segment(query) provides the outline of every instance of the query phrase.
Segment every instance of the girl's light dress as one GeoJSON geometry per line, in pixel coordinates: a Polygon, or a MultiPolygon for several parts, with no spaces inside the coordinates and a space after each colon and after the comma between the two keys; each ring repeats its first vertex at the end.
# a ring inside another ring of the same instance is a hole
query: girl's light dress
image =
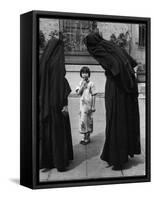
{"type": "MultiPolygon", "coordinates": [[[[80,98],[80,104],[79,121],[79,132],[82,134],[88,133],[92,133],[93,131],[93,119],[91,110],[92,104],[92,95],[96,95],[97,94],[96,89],[94,83],[89,80],[86,85],[85,89],[84,89],[82,94],[80,98]]],[[[79,84],[79,85],[76,89],[76,90],[80,89],[82,82],[81,80],[79,84]]]]}

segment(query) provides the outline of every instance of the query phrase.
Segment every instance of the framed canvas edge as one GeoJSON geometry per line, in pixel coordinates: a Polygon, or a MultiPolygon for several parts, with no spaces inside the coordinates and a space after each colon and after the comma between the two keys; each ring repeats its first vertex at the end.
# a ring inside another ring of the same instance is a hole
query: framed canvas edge
{"type": "Polygon", "coordinates": [[[139,17],[134,17],[107,15],[102,15],[74,13],[63,12],[41,11],[31,11],[33,16],[32,18],[33,22],[32,32],[33,36],[32,43],[32,172],[33,170],[32,177],[32,184],[30,188],[35,189],[47,188],[68,187],[88,186],[97,185],[115,184],[128,183],[151,182],[151,131],[150,127],[151,123],[151,114],[150,109],[151,109],[150,105],[151,101],[151,76],[150,72],[151,62],[150,63],[151,55],[151,18],[139,17]],[[36,122],[37,114],[36,112],[37,110],[36,104],[37,100],[37,90],[36,92],[37,79],[36,66],[38,65],[37,54],[37,27],[37,18],[42,16],[47,17],[66,17],[70,18],[73,17],[77,18],[94,19],[99,19],[103,20],[108,19],[113,21],[113,19],[128,22],[132,22],[136,23],[138,22],[142,23],[143,22],[147,24],[147,35],[146,40],[147,38],[146,57],[147,68],[146,79],[146,96],[147,94],[146,106],[147,110],[146,111],[146,138],[147,136],[146,145],[146,175],[137,177],[113,178],[89,180],[83,180],[61,181],[51,182],[39,183],[39,178],[37,162],[37,151],[36,151],[38,143],[36,139],[37,131],[37,120],[36,122]]]}
{"type": "Polygon", "coordinates": [[[73,187],[91,186],[109,185],[120,184],[137,183],[150,182],[151,180],[150,176],[146,175],[148,176],[128,177],[122,178],[117,177],[113,178],[95,179],[79,180],[61,181],[45,182],[33,185],[32,189],[38,189],[55,188],[73,187]]]}

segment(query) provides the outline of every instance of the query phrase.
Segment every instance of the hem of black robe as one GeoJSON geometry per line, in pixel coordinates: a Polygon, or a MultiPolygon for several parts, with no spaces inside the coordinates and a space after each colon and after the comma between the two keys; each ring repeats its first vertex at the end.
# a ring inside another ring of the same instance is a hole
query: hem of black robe
{"type": "Polygon", "coordinates": [[[44,168],[48,169],[52,169],[55,168],[59,171],[65,171],[65,170],[69,165],[70,163],[69,162],[73,160],[73,157],[71,157],[71,159],[70,157],[68,161],[66,161],[65,165],[58,166],[57,164],[42,164],[40,165],[40,169],[44,169],[44,168]]]}
{"type": "Polygon", "coordinates": [[[40,164],[40,169],[46,169],[44,168],[48,169],[52,169],[56,167],[53,165],[46,164],[42,164],[41,166],[40,164]]]}
{"type": "Polygon", "coordinates": [[[136,155],[140,155],[141,153],[141,151],[136,151],[135,153],[131,153],[127,154],[131,157],[134,157],[136,155]]]}
{"type": "Polygon", "coordinates": [[[127,158],[125,160],[121,161],[113,161],[108,158],[106,158],[103,154],[102,156],[101,154],[100,159],[107,162],[109,166],[122,166],[128,162],[128,155],[127,158]]]}
{"type": "Polygon", "coordinates": [[[114,162],[116,161],[112,161],[108,158],[102,154],[100,157],[100,159],[108,163],[109,166],[117,166],[121,165],[122,166],[127,163],[129,159],[128,160],[129,155],[132,159],[135,155],[140,155],[141,153],[141,151],[136,151],[136,152],[132,154],[133,153],[130,153],[128,154],[126,159],[122,161],[118,162],[120,161],[114,162]]]}

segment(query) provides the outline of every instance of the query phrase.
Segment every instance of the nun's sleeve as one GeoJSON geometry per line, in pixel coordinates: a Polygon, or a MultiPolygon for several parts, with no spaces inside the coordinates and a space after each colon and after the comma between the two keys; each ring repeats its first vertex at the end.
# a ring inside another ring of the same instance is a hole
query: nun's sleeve
{"type": "Polygon", "coordinates": [[[66,106],[68,105],[68,97],[71,92],[71,89],[69,84],[66,78],[64,78],[64,100],[63,105],[66,106]]]}

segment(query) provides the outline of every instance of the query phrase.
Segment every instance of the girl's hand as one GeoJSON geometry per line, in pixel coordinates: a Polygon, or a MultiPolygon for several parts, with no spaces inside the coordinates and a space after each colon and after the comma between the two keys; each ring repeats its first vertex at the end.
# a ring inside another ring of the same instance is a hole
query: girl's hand
{"type": "Polygon", "coordinates": [[[85,88],[87,83],[85,80],[83,80],[81,86],[81,88],[85,88]]]}
{"type": "Polygon", "coordinates": [[[96,111],[96,109],[95,108],[91,108],[91,109],[87,111],[87,114],[90,114],[96,111]]]}

